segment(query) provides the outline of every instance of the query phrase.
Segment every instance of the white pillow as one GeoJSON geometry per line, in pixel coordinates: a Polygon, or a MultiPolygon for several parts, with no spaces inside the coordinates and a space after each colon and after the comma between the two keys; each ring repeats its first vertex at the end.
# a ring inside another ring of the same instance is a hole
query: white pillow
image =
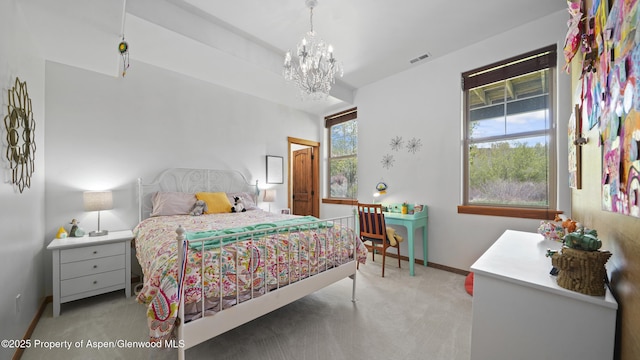
{"type": "Polygon", "coordinates": [[[167,192],[156,192],[152,197],[152,211],[150,215],[151,216],[184,215],[189,214],[193,208],[196,201],[195,193],[167,192]]]}

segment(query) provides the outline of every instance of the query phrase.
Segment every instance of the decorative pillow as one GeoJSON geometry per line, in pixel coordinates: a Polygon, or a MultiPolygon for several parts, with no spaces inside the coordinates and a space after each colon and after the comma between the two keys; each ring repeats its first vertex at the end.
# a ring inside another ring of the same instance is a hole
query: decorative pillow
{"type": "Polygon", "coordinates": [[[253,210],[258,209],[254,201],[254,199],[249,193],[245,192],[238,192],[236,193],[227,193],[227,196],[231,204],[233,205],[234,201],[234,197],[240,197],[243,201],[244,206],[246,210],[253,210]]]}
{"type": "Polygon", "coordinates": [[[155,192],[152,197],[152,211],[150,215],[151,216],[185,215],[190,213],[196,201],[195,194],[191,193],[173,192],[155,192]]]}
{"type": "Polygon", "coordinates": [[[205,213],[207,214],[226,213],[231,213],[231,203],[228,198],[226,192],[199,192],[195,194],[197,199],[205,201],[208,209],[205,213]]]}

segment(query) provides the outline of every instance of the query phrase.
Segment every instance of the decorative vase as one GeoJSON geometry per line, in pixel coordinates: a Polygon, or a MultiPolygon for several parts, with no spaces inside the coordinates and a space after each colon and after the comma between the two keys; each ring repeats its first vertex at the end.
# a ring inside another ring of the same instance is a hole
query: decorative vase
{"type": "Polygon", "coordinates": [[[408,205],[402,205],[401,209],[401,213],[404,214],[408,214],[408,205]]]}

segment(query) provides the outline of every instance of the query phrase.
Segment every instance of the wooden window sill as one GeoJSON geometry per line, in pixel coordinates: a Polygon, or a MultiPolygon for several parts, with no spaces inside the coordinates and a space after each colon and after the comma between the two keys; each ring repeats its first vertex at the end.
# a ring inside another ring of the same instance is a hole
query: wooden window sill
{"type": "Polygon", "coordinates": [[[519,208],[507,207],[474,206],[474,205],[458,205],[458,214],[474,214],[479,215],[500,216],[507,217],[526,218],[544,220],[554,220],[556,214],[560,214],[564,211],[546,209],[519,208]]]}
{"type": "Polygon", "coordinates": [[[355,199],[350,199],[330,198],[323,198],[322,201],[323,204],[329,204],[350,205],[357,205],[358,201],[355,199]]]}

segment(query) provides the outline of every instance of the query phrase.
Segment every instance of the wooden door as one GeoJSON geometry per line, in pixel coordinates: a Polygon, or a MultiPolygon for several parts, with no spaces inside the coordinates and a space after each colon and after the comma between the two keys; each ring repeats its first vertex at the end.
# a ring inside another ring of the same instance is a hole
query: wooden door
{"type": "Polygon", "coordinates": [[[292,188],[292,213],[296,215],[308,215],[319,216],[313,213],[313,204],[315,195],[313,189],[313,147],[293,151],[292,188]]]}

